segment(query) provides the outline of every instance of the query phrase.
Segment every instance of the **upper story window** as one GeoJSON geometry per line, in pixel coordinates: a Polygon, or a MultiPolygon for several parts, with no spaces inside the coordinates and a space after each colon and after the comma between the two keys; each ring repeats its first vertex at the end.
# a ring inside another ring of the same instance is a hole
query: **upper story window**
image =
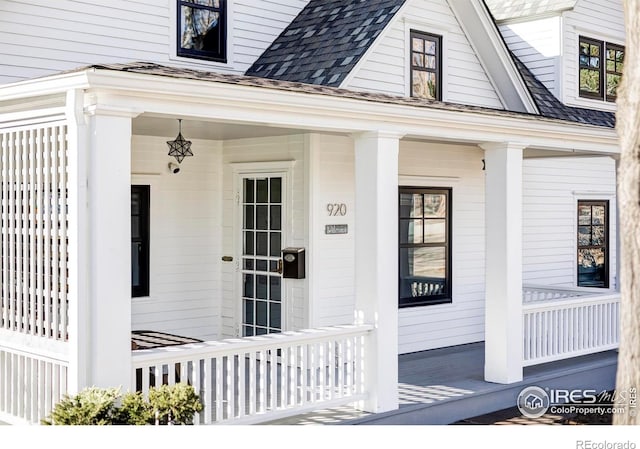
{"type": "Polygon", "coordinates": [[[411,45],[410,52],[411,96],[436,100],[441,100],[441,93],[442,89],[441,82],[442,77],[441,62],[442,64],[441,51],[442,37],[437,35],[412,30],[410,33],[411,45]]]}
{"type": "Polygon", "coordinates": [[[610,101],[612,102],[616,100],[617,89],[622,76],[625,49],[621,46],[581,36],[579,46],[579,93],[581,97],[610,101]]]}
{"type": "Polygon", "coordinates": [[[178,0],[178,33],[177,52],[179,56],[205,59],[222,62],[226,62],[226,0],[178,0]]]}

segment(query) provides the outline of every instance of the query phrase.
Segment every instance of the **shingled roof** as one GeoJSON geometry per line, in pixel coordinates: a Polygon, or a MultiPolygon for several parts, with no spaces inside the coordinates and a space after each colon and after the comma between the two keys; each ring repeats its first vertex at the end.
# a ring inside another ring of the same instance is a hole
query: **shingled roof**
{"type": "Polygon", "coordinates": [[[615,114],[611,112],[601,111],[591,109],[567,106],[557,99],[516,56],[512,52],[512,56],[536,104],[541,115],[545,117],[552,118],[593,125],[613,128],[615,125],[615,114]]]}
{"type": "Polygon", "coordinates": [[[355,0],[346,2],[342,0],[311,0],[301,12],[273,43],[247,71],[246,75],[282,80],[337,87],[346,77],[406,0],[355,0]]]}

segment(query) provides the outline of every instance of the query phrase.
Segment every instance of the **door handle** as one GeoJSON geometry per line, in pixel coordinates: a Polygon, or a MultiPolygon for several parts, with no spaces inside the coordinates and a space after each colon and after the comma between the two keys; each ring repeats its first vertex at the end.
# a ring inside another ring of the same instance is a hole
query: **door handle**
{"type": "Polygon", "coordinates": [[[277,268],[274,270],[269,271],[272,273],[278,273],[281,275],[282,275],[283,269],[283,263],[282,259],[279,259],[278,261],[277,268]]]}

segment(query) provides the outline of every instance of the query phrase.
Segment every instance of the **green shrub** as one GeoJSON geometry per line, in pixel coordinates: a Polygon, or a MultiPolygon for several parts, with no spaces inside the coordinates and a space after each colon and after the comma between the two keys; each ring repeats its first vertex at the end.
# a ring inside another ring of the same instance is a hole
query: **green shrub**
{"type": "Polygon", "coordinates": [[[54,425],[105,425],[112,424],[115,403],[119,396],[119,391],[116,389],[103,389],[92,387],[84,390],[75,396],[71,396],[65,395],[63,399],[55,406],[50,416],[43,421],[44,424],[54,425]]]}
{"type": "Polygon", "coordinates": [[[158,388],[149,389],[149,401],[159,424],[192,424],[194,414],[201,411],[203,407],[192,386],[183,383],[172,386],[163,385],[158,388]]]}
{"type": "Polygon", "coordinates": [[[66,395],[54,408],[51,414],[41,422],[47,425],[111,425],[115,424],[128,425],[167,424],[192,424],[194,414],[201,411],[203,407],[198,396],[192,386],[183,383],[171,386],[163,385],[157,388],[150,388],[148,401],[138,392],[121,395],[118,389],[112,388],[105,389],[93,387],[85,389],[75,396],[66,395]]]}

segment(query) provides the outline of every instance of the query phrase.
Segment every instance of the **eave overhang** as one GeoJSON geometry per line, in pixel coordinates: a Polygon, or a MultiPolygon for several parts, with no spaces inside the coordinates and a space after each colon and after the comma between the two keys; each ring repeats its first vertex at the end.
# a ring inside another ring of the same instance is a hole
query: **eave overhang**
{"type": "Polygon", "coordinates": [[[530,114],[417,100],[391,96],[375,95],[332,88],[312,88],[298,83],[276,82],[262,86],[247,77],[245,83],[174,77],[97,68],[89,68],[79,71],[0,87],[0,122],[5,121],[12,108],[21,103],[29,104],[39,97],[61,95],[72,90],[82,90],[84,94],[84,108],[87,113],[127,113],[131,116],[145,114],[278,127],[296,128],[305,131],[348,133],[374,131],[394,132],[409,138],[473,143],[500,142],[510,141],[520,143],[530,148],[572,152],[576,151],[615,155],[619,153],[618,139],[614,129],[545,118],[530,114]]]}

